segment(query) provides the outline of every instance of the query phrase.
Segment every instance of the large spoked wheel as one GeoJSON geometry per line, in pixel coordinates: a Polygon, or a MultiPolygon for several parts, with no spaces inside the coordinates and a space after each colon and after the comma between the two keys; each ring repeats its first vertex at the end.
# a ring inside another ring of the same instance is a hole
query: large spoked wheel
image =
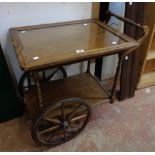
{"type": "Polygon", "coordinates": [[[88,122],[90,118],[91,114],[91,110],[87,103],[81,99],[77,98],[69,98],[71,99],[62,100],[44,110],[44,111],[36,120],[33,126],[31,131],[33,140],[38,143],[41,144],[55,146],[63,143],[67,141],[68,141],[76,136],[84,129],[88,122]]]}
{"type": "MultiPolygon", "coordinates": [[[[54,69],[50,70],[50,69],[48,70],[44,70],[39,72],[40,77],[39,75],[39,77],[41,82],[44,82],[54,80],[63,78],[67,77],[67,74],[64,68],[62,67],[61,67],[54,69]],[[59,74],[56,74],[57,73],[59,74]]],[[[32,76],[30,72],[24,72],[19,81],[18,90],[21,97],[23,97],[25,91],[28,90],[34,86],[34,82],[32,78],[32,76]]]]}

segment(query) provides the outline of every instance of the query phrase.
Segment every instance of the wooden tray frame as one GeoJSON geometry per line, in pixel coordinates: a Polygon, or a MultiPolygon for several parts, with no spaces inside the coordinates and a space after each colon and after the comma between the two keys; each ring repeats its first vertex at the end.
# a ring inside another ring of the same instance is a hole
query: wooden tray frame
{"type": "MultiPolygon", "coordinates": [[[[90,74],[90,60],[96,58],[106,56],[106,55],[119,54],[119,60],[117,68],[113,86],[112,91],[108,97],[109,97],[111,103],[115,102],[114,101],[114,96],[116,88],[117,81],[121,70],[122,63],[125,57],[130,53],[139,47],[144,40],[147,35],[149,30],[147,26],[142,26],[130,20],[119,16],[110,12],[107,12],[107,18],[105,22],[101,22],[95,19],[84,20],[67,22],[51,24],[24,27],[12,28],[10,30],[11,37],[12,43],[14,46],[16,53],[21,69],[22,69],[27,72],[31,72],[36,86],[35,92],[31,93],[26,93],[28,94],[32,94],[36,93],[38,100],[38,106],[41,111],[44,107],[44,104],[41,87],[38,73],[40,70],[44,70],[50,68],[52,68],[69,64],[72,64],[77,62],[81,62],[87,60],[88,64],[86,72],[90,74]],[[16,31],[21,30],[26,30],[42,28],[52,26],[58,26],[88,22],[88,21],[92,21],[99,25],[103,28],[117,36],[126,41],[127,41],[127,43],[123,45],[119,45],[115,47],[111,48],[107,48],[97,49],[93,50],[93,54],[89,55],[86,55],[81,57],[68,59],[69,60],[64,60],[60,62],[59,61],[54,63],[50,62],[46,63],[47,64],[41,65],[37,64],[36,66],[32,66],[26,63],[25,60],[23,49],[22,45],[16,31]],[[113,16],[120,20],[121,20],[130,24],[138,28],[143,32],[143,36],[137,41],[118,31],[114,29],[107,25],[108,22],[111,17],[112,16],[113,16]]],[[[32,104],[30,100],[28,104],[32,104]]]]}

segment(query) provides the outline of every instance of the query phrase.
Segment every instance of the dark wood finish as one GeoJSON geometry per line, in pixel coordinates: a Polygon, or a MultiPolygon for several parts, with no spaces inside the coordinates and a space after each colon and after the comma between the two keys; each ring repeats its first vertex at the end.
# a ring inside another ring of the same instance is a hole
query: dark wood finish
{"type": "MultiPolygon", "coordinates": [[[[121,78],[120,91],[120,100],[125,100],[123,99],[129,98],[134,96],[138,80],[138,73],[137,71],[139,66],[139,62],[140,58],[139,57],[141,51],[140,47],[139,49],[132,53],[128,55],[128,60],[125,60],[123,61],[121,78]]],[[[126,8],[125,17],[126,17],[138,23],[143,24],[144,14],[145,8],[144,10],[145,3],[134,3],[131,5],[128,4],[130,3],[126,3],[126,8]]],[[[141,32],[134,27],[129,26],[126,22],[125,24],[125,28],[124,32],[128,35],[134,38],[135,38],[139,37],[140,33],[141,32]]]]}
{"type": "MultiPolygon", "coordinates": [[[[69,98],[75,98],[75,97],[84,99],[86,101],[91,105],[89,106],[98,105],[99,105],[106,102],[106,103],[109,102],[109,97],[107,93],[103,90],[101,86],[97,83],[96,82],[89,73],[85,73],[83,74],[70,77],[46,83],[41,84],[42,93],[43,97],[44,105],[46,107],[60,100],[66,99],[69,98]]],[[[25,101],[29,112],[31,117],[36,115],[39,111],[37,94],[36,93],[36,89],[35,87],[29,90],[30,91],[25,92],[25,101]]]]}
{"type": "MultiPolygon", "coordinates": [[[[105,21],[107,18],[106,12],[108,11],[109,7],[109,2],[100,2],[99,16],[99,20],[101,21],[105,21]]],[[[101,58],[97,58],[95,62],[95,76],[96,76],[100,79],[101,79],[101,75],[102,67],[103,59],[101,58]]]]}
{"type": "Polygon", "coordinates": [[[109,8],[109,2],[100,2],[100,6],[99,19],[101,21],[105,21],[107,19],[107,15],[106,14],[109,8]]]}
{"type": "Polygon", "coordinates": [[[116,88],[117,83],[119,74],[120,74],[122,63],[123,62],[121,58],[121,56],[123,55],[119,54],[119,58],[118,65],[116,71],[116,73],[113,86],[110,98],[111,99],[111,103],[115,102],[114,101],[115,95],[114,94],[115,92],[114,91],[116,88]]]}

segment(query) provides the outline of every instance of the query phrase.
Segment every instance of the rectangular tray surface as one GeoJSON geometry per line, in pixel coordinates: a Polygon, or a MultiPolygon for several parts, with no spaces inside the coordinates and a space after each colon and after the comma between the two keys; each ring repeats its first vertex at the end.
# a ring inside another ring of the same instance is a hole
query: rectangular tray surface
{"type": "MultiPolygon", "coordinates": [[[[109,102],[109,97],[103,89],[93,78],[90,74],[86,73],[82,74],[81,74],[70,77],[63,79],[57,80],[50,82],[42,84],[41,86],[43,98],[43,100],[45,107],[54,103],[60,100],[70,98],[81,98],[88,102],[88,103],[91,107],[94,106],[99,105],[106,102],[109,102]]],[[[37,89],[33,88],[32,89],[26,92],[25,95],[25,100],[28,110],[30,113],[30,115],[33,115],[39,112],[38,103],[38,99],[36,94],[36,90],[37,89]]]]}
{"type": "Polygon", "coordinates": [[[74,61],[78,61],[93,56],[100,56],[106,54],[110,52],[127,49],[132,47],[136,45],[135,42],[130,42],[114,34],[95,22],[90,20],[81,21],[81,23],[53,26],[48,25],[48,26],[37,26],[29,28],[18,28],[12,29],[11,34],[12,39],[15,46],[16,51],[19,61],[20,65],[24,70],[28,70],[50,66],[60,65],[60,64],[74,61]]]}

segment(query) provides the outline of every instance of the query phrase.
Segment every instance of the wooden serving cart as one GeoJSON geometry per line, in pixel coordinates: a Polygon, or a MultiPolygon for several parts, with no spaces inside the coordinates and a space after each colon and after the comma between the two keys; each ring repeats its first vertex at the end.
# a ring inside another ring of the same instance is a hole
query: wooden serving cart
{"type": "Polygon", "coordinates": [[[119,16],[110,12],[107,12],[107,18],[104,23],[96,19],[92,19],[58,23],[23,27],[11,28],[10,32],[12,43],[14,47],[19,64],[24,73],[19,82],[19,93],[27,108],[30,116],[34,121],[32,128],[32,137],[34,141],[40,144],[55,146],[70,140],[81,132],[87,124],[91,115],[91,107],[108,102],[113,103],[114,101],[117,81],[121,68],[122,62],[127,55],[139,47],[148,33],[148,26],[142,26],[130,20],[119,16]],[[114,54],[119,54],[119,59],[112,91],[110,93],[101,86],[90,73],[90,64],[92,59],[114,54]],[[112,15],[113,16],[138,28],[142,31],[142,35],[139,40],[135,40],[120,32],[111,27],[107,24],[112,15]],[[81,74],[68,77],[63,66],[83,61],[88,61],[86,73],[81,74]],[[59,72],[59,76],[55,73],[59,72]]]}

